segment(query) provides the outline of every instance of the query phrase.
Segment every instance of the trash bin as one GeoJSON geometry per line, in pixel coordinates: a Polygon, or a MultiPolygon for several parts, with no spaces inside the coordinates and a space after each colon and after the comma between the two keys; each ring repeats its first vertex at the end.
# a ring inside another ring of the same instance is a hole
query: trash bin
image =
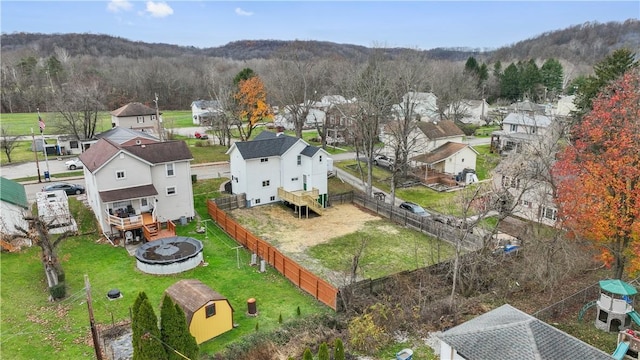
{"type": "Polygon", "coordinates": [[[45,181],[49,181],[50,179],[50,175],[49,171],[44,171],[44,177],[45,181]]]}
{"type": "Polygon", "coordinates": [[[197,174],[193,174],[192,173],[191,178],[192,183],[196,183],[197,181],[197,174]]]}
{"type": "Polygon", "coordinates": [[[185,225],[187,225],[187,218],[184,216],[183,215],[180,219],[180,224],[184,226],[185,225]]]}

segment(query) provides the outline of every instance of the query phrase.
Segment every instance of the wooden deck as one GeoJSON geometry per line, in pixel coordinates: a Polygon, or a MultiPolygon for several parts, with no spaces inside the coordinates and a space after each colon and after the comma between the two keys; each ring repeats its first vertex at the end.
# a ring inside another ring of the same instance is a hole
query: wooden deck
{"type": "Polygon", "coordinates": [[[297,207],[299,217],[301,217],[301,211],[302,207],[305,207],[307,211],[307,219],[308,217],[308,210],[310,209],[319,215],[323,215],[324,209],[321,204],[316,201],[319,196],[319,189],[314,189],[310,191],[299,190],[295,191],[287,191],[282,188],[278,188],[278,197],[283,200],[295,205],[297,207]]]}

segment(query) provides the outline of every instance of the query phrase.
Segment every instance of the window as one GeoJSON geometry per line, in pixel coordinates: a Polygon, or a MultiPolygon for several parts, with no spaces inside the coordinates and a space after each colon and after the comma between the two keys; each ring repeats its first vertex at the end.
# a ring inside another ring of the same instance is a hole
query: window
{"type": "Polygon", "coordinates": [[[521,200],[521,205],[525,207],[529,207],[530,208],[532,204],[530,201],[525,200],[521,200]]]}
{"type": "Polygon", "coordinates": [[[126,178],[125,173],[125,171],[123,170],[117,170],[116,173],[116,179],[119,180],[124,179],[126,178]]]}
{"type": "Polygon", "coordinates": [[[260,202],[260,199],[255,199],[254,202],[256,204],[260,204],[261,200],[260,202]]]}
{"type": "Polygon", "coordinates": [[[75,149],[79,148],[79,144],[78,141],[70,141],[70,148],[75,149]]]}
{"type": "Polygon", "coordinates": [[[297,181],[300,179],[297,177],[293,177],[295,178],[291,178],[291,181],[297,181]]]}
{"type": "Polygon", "coordinates": [[[156,115],[151,115],[151,120],[153,120],[151,121],[156,120],[156,115]]]}
{"type": "Polygon", "coordinates": [[[271,196],[270,199],[270,201],[275,201],[275,196],[271,196]]]}
{"type": "Polygon", "coordinates": [[[464,163],[464,158],[463,159],[462,157],[461,162],[464,163]]]}
{"type": "Polygon", "coordinates": [[[238,177],[235,177],[235,182],[238,183],[239,179],[238,177]]]}
{"type": "Polygon", "coordinates": [[[300,166],[301,164],[301,155],[297,155],[297,165],[300,166]]]}
{"type": "Polygon", "coordinates": [[[171,186],[166,188],[166,194],[167,196],[171,196],[176,194],[176,188],[175,186],[171,186]]]}
{"type": "Polygon", "coordinates": [[[554,222],[557,218],[557,210],[552,208],[544,207],[541,208],[542,212],[542,216],[550,220],[554,220],[554,222]]]}
{"type": "Polygon", "coordinates": [[[322,162],[323,159],[321,154],[319,157],[319,162],[322,162]]]}
{"type": "Polygon", "coordinates": [[[520,179],[514,177],[504,176],[504,174],[501,181],[501,185],[504,187],[519,188],[520,183],[520,179]]]}
{"type": "Polygon", "coordinates": [[[262,186],[264,187],[268,187],[270,184],[270,180],[264,180],[266,181],[262,181],[262,186]]]}
{"type": "Polygon", "coordinates": [[[143,123],[144,123],[144,116],[137,116],[137,122],[138,124],[143,123]]]}
{"type": "Polygon", "coordinates": [[[148,205],[148,200],[146,198],[142,198],[141,201],[141,206],[143,207],[147,207],[148,205]]]}
{"type": "Polygon", "coordinates": [[[214,316],[216,313],[215,303],[213,303],[206,306],[205,305],[205,310],[206,318],[208,318],[214,316]]]}
{"type": "Polygon", "coordinates": [[[263,162],[261,163],[268,162],[269,159],[267,158],[261,158],[261,160],[259,161],[263,162]]]}
{"type": "Polygon", "coordinates": [[[534,126],[532,127],[531,128],[531,134],[536,134],[537,130],[537,128],[538,127],[534,126]]]}
{"type": "Polygon", "coordinates": [[[172,163],[164,165],[166,166],[166,177],[175,176],[174,168],[174,164],[172,163]]]}
{"type": "Polygon", "coordinates": [[[518,126],[517,124],[511,124],[510,127],[510,131],[513,132],[517,132],[518,126]]]}

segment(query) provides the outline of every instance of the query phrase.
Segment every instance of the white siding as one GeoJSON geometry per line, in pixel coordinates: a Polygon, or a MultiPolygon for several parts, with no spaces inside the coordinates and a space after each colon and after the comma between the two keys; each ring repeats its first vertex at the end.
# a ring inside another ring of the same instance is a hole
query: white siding
{"type": "Polygon", "coordinates": [[[15,228],[15,224],[24,229],[28,231],[28,222],[24,219],[24,215],[27,211],[21,207],[4,201],[0,201],[0,214],[2,215],[0,218],[0,233],[5,234],[11,235],[16,234],[21,234],[15,228]]]}
{"type": "Polygon", "coordinates": [[[444,171],[450,174],[457,174],[466,168],[475,170],[476,166],[476,153],[470,147],[465,147],[445,160],[445,164],[444,171]]]}
{"type": "Polygon", "coordinates": [[[244,182],[246,183],[246,200],[250,202],[250,206],[265,204],[272,202],[278,201],[277,194],[277,190],[281,183],[281,174],[280,169],[281,161],[279,157],[267,157],[268,161],[262,161],[263,158],[250,159],[245,162],[246,166],[246,174],[244,182]],[[270,183],[266,186],[262,186],[265,181],[270,183]],[[275,200],[270,200],[272,196],[275,200]],[[255,202],[259,199],[259,203],[255,202]]]}
{"type": "Polygon", "coordinates": [[[159,193],[156,197],[157,201],[155,204],[150,204],[150,206],[155,206],[157,216],[159,221],[164,222],[168,220],[176,220],[182,217],[192,218],[195,214],[193,202],[193,194],[191,182],[191,170],[189,161],[182,161],[180,162],[174,162],[174,176],[167,176],[166,167],[164,163],[158,164],[150,168],[154,186],[159,193]],[[167,195],[167,188],[175,188],[175,194],[167,195]]]}
{"type": "Polygon", "coordinates": [[[122,151],[101,168],[96,171],[97,187],[101,191],[105,191],[129,187],[147,185],[152,183],[152,179],[149,164],[122,151]],[[125,177],[117,180],[116,173],[120,171],[124,171],[125,177]]]}
{"type": "Polygon", "coordinates": [[[465,360],[465,358],[461,357],[452,347],[442,341],[440,341],[440,359],[443,360],[465,360]]]}

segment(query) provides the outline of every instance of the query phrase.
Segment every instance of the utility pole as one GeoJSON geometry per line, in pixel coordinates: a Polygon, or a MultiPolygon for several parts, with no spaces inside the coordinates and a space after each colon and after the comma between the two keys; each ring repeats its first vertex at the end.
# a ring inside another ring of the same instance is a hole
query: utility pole
{"type": "Polygon", "coordinates": [[[44,134],[44,123],[42,120],[39,110],[39,108],[37,108],[38,117],[41,136],[42,138],[46,168],[47,169],[45,173],[45,181],[48,180],[50,181],[50,177],[51,175],[49,169],[48,157],[46,144],[44,134]]]}
{"type": "Polygon", "coordinates": [[[93,314],[91,292],[91,287],[89,281],[88,275],[84,275],[85,284],[85,288],[87,296],[87,303],[89,315],[90,325],[92,336],[94,348],[96,355],[96,360],[102,360],[102,354],[99,342],[98,334],[93,314]]]}
{"type": "Polygon", "coordinates": [[[158,95],[159,94],[155,93],[155,101],[154,99],[156,114],[156,118],[158,122],[158,129],[160,141],[165,141],[164,131],[162,121],[160,117],[158,105],[158,95]]]}
{"type": "Polygon", "coordinates": [[[33,128],[31,128],[32,141],[35,157],[36,164],[38,177],[38,182],[40,183],[42,182],[41,177],[39,164],[37,152],[37,145],[35,141],[35,138],[33,128]]]}

